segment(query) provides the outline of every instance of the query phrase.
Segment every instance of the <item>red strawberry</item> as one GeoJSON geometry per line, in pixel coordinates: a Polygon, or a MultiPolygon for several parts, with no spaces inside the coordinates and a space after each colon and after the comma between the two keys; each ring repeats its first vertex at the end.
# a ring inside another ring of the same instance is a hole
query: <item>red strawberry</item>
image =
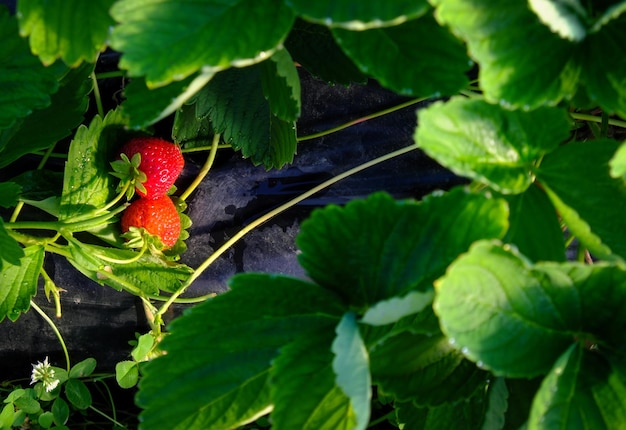
{"type": "Polygon", "coordinates": [[[128,232],[131,227],[143,228],[153,235],[159,236],[161,241],[166,248],[171,248],[177,241],[180,234],[181,227],[180,218],[175,206],[169,196],[165,195],[155,199],[149,199],[141,198],[133,202],[123,213],[121,220],[122,233],[128,232]]]}
{"type": "Polygon", "coordinates": [[[121,149],[120,153],[125,155],[131,161],[136,154],[140,154],[140,161],[138,165],[127,168],[134,183],[138,194],[143,197],[150,199],[158,198],[166,194],[180,174],[184,166],[184,160],[180,148],[174,144],[158,138],[148,137],[139,137],[130,140],[121,149]]]}

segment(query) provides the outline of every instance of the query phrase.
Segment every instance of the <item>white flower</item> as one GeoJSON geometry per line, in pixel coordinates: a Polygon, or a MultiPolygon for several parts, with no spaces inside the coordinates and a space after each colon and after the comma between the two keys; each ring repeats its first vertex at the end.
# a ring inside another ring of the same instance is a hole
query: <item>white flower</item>
{"type": "Polygon", "coordinates": [[[58,385],[60,381],[55,378],[55,371],[50,365],[48,361],[48,357],[46,357],[43,362],[39,362],[35,365],[36,364],[32,364],[33,368],[31,376],[31,385],[39,381],[42,382],[47,392],[54,390],[58,385]]]}

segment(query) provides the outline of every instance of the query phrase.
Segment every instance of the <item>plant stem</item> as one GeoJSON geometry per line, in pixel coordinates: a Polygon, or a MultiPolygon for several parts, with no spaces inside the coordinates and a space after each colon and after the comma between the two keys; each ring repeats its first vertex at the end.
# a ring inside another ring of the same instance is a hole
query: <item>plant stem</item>
{"type": "Polygon", "coordinates": [[[5,227],[9,229],[28,229],[47,230],[67,232],[72,232],[88,230],[105,224],[112,218],[125,209],[127,205],[123,205],[110,212],[88,219],[84,219],[87,215],[82,215],[78,221],[32,221],[14,222],[4,223],[5,227]]]}
{"type": "Polygon", "coordinates": [[[195,190],[206,176],[210,170],[214,162],[218,147],[218,144],[220,140],[220,134],[215,134],[212,143],[210,151],[206,161],[196,177],[189,187],[179,197],[181,201],[185,201],[195,190]]]}
{"type": "MultiPolygon", "coordinates": [[[[44,167],[51,155],[56,145],[57,144],[53,144],[46,150],[42,157],[42,158],[37,167],[36,170],[40,170],[44,167]]],[[[9,221],[12,222],[16,221],[25,203],[24,201],[19,201],[16,206],[11,216],[9,221]]]]}
{"type": "Polygon", "coordinates": [[[100,117],[104,118],[104,111],[101,98],[101,94],[100,93],[96,75],[94,70],[91,75],[92,80],[93,84],[94,97],[96,102],[97,109],[100,116],[100,117]]]}
{"type": "MultiPolygon", "coordinates": [[[[209,146],[201,146],[181,149],[182,153],[187,153],[200,152],[210,150],[212,149],[213,145],[209,146]]],[[[217,149],[231,149],[233,145],[227,144],[219,144],[221,145],[217,145],[217,149]]]]}
{"type": "Polygon", "coordinates": [[[96,79],[105,79],[110,78],[125,77],[125,72],[120,70],[119,71],[103,72],[96,75],[96,79]]]}
{"type": "Polygon", "coordinates": [[[92,405],[88,407],[95,412],[108,420],[115,425],[120,427],[124,429],[126,429],[126,427],[122,424],[112,417],[111,417],[102,411],[101,411],[92,405]]]}
{"type": "MultiPolygon", "coordinates": [[[[573,119],[578,120],[594,122],[602,124],[604,118],[588,114],[578,113],[574,112],[570,112],[570,115],[573,119]]],[[[608,118],[608,125],[616,126],[622,128],[626,128],[626,121],[618,120],[619,119],[608,118]]]]}
{"type": "Polygon", "coordinates": [[[297,137],[298,142],[309,140],[325,136],[339,131],[365,121],[389,114],[391,113],[427,100],[427,97],[421,98],[413,99],[395,106],[374,113],[343,124],[333,128],[328,129],[324,131],[304,136],[297,137]]]}
{"type": "Polygon", "coordinates": [[[54,298],[56,314],[54,315],[58,318],[61,318],[62,316],[60,300],[60,290],[48,274],[43,267],[40,269],[40,273],[44,279],[45,286],[46,290],[51,292],[54,298]]]}
{"type": "Polygon", "coordinates": [[[71,367],[70,362],[69,354],[66,345],[62,336],[60,332],[54,323],[33,300],[30,300],[30,304],[32,308],[36,310],[40,315],[50,326],[57,337],[60,343],[65,356],[66,362],[66,369],[68,373],[71,367]]]}
{"type": "Polygon", "coordinates": [[[248,233],[272,218],[322,190],[346,178],[370,167],[412,151],[418,149],[417,145],[412,145],[392,152],[357,166],[342,173],[334,177],[303,193],[253,221],[244,227],[236,234],[227,241],[204,261],[178,290],[163,304],[155,317],[158,321],[176,299],[218,258],[239,240],[248,233]]]}

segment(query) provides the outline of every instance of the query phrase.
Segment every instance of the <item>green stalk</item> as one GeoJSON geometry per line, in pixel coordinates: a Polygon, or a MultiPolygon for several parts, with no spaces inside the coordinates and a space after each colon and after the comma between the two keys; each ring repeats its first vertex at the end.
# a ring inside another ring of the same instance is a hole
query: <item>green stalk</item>
{"type": "Polygon", "coordinates": [[[427,97],[421,98],[413,99],[395,106],[374,113],[343,124],[333,128],[327,129],[327,130],[309,135],[303,136],[297,138],[298,142],[310,140],[328,135],[342,130],[362,122],[386,115],[429,99],[427,97]]]}
{"type": "MultiPolygon", "coordinates": [[[[573,112],[571,112],[570,115],[573,119],[577,120],[588,121],[602,124],[604,118],[593,115],[573,112]]],[[[608,125],[616,126],[622,128],[626,128],[626,121],[611,118],[607,118],[608,125]]]]}
{"type": "Polygon", "coordinates": [[[94,97],[95,99],[98,113],[103,119],[105,115],[102,102],[96,75],[94,70],[94,72],[92,72],[91,77],[93,84],[94,97]]]}
{"type": "Polygon", "coordinates": [[[66,369],[69,374],[71,368],[69,355],[67,347],[62,336],[60,332],[54,323],[32,299],[30,302],[31,307],[48,323],[57,337],[60,343],[65,356],[66,362],[66,369]]]}
{"type": "Polygon", "coordinates": [[[226,242],[202,263],[179,289],[163,304],[155,317],[158,321],[162,319],[161,317],[176,300],[211,264],[239,240],[251,231],[258,227],[272,218],[326,188],[346,178],[370,167],[417,149],[417,145],[412,145],[407,147],[397,150],[355,167],[336,176],[303,193],[248,224],[226,242]]]}
{"type": "Polygon", "coordinates": [[[195,190],[206,176],[209,172],[214,162],[218,147],[218,144],[220,140],[220,134],[215,134],[212,143],[210,151],[206,161],[192,183],[179,197],[181,201],[185,201],[195,190]]]}

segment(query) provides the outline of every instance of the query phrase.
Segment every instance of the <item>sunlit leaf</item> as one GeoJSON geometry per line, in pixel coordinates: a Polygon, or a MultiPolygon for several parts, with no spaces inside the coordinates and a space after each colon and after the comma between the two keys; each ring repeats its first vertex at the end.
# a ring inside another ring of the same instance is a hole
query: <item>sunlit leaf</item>
{"type": "Polygon", "coordinates": [[[471,243],[481,238],[500,238],[506,230],[507,207],[504,201],[469,192],[459,188],[448,193],[430,195],[421,202],[404,201],[398,202],[385,193],[377,193],[364,200],[355,200],[343,207],[329,206],[313,213],[309,219],[302,223],[301,231],[296,240],[302,252],[299,256],[299,261],[313,279],[321,285],[338,293],[353,307],[362,311],[382,300],[405,294],[412,289],[427,290],[435,279],[443,274],[447,266],[458,254],[467,250],[471,243]]]}
{"type": "Polygon", "coordinates": [[[58,58],[62,58],[65,63],[73,67],[77,66],[81,61],[94,63],[99,52],[104,48],[110,27],[115,23],[108,13],[115,0],[93,0],[86,2],[79,0],[30,0],[18,2],[18,13],[21,36],[28,36],[32,52],[40,57],[42,62],[47,65],[51,64],[58,58]]]}
{"type": "Polygon", "coordinates": [[[552,290],[558,287],[549,280],[533,276],[528,262],[506,249],[487,242],[478,242],[471,251],[454,262],[438,286],[434,309],[440,318],[442,329],[452,343],[462,350],[466,356],[498,374],[514,377],[531,377],[547,372],[557,358],[573,340],[568,330],[574,323],[568,323],[567,319],[575,316],[560,314],[568,307],[573,310],[578,309],[578,297],[574,289],[568,288],[569,279],[560,280],[564,284],[563,293],[558,294],[552,290]],[[543,351],[539,355],[534,351],[543,351]]]}
{"type": "Polygon", "coordinates": [[[369,308],[359,322],[372,325],[383,325],[393,323],[406,316],[419,312],[432,303],[433,295],[433,291],[420,292],[422,291],[412,291],[402,297],[394,297],[388,300],[382,301],[369,308]]]}
{"type": "Polygon", "coordinates": [[[206,0],[181,2],[177,0],[123,0],[115,3],[110,13],[120,24],[112,30],[111,41],[113,48],[123,53],[119,67],[128,70],[131,76],[145,76],[148,87],[162,86],[171,82],[181,80],[198,71],[215,72],[233,66],[249,65],[266,59],[286,37],[294,20],[294,14],[282,1],[266,0],[206,0]]]}
{"type": "MultiPolygon", "coordinates": [[[[10,260],[6,260],[8,255],[2,246],[2,258],[5,259],[1,268],[2,286],[0,289],[0,321],[7,317],[12,321],[17,320],[21,313],[28,311],[30,307],[30,299],[35,296],[37,289],[37,282],[40,270],[43,264],[44,251],[42,246],[30,246],[23,249],[23,256],[14,264],[17,254],[11,249],[6,251],[13,252],[10,256],[10,260]]],[[[4,241],[0,235],[0,242],[4,241]]],[[[20,247],[16,243],[12,246],[20,247]]],[[[1,227],[0,232],[5,232],[1,227]]]]}
{"type": "Polygon", "coordinates": [[[565,111],[557,108],[540,108],[530,112],[518,111],[509,111],[481,100],[454,98],[447,102],[438,102],[418,112],[419,127],[416,132],[416,142],[430,156],[459,175],[466,176],[483,182],[503,193],[520,193],[527,189],[534,179],[533,168],[538,159],[555,148],[569,136],[569,121],[565,111]]]}
{"type": "Polygon", "coordinates": [[[554,33],[542,23],[526,2],[503,0],[432,0],[437,9],[436,14],[439,21],[451,27],[454,32],[467,42],[470,54],[480,66],[479,81],[488,101],[514,107],[529,109],[555,104],[574,95],[579,81],[580,67],[575,60],[576,45],[554,33]]]}
{"type": "Polygon", "coordinates": [[[584,39],[587,34],[586,21],[588,17],[586,12],[579,0],[569,0],[565,1],[551,0],[530,0],[529,4],[531,8],[537,15],[543,24],[547,26],[561,37],[574,42],[578,42],[584,39]]]}
{"type": "Polygon", "coordinates": [[[439,316],[442,330],[463,354],[497,374],[513,377],[530,377],[548,373],[556,361],[573,342],[600,342],[608,348],[622,348],[626,324],[621,309],[626,303],[626,271],[620,267],[607,264],[587,265],[576,263],[538,263],[533,265],[513,250],[490,242],[482,241],[474,245],[470,252],[453,263],[436,288],[435,310],[439,316]]]}
{"type": "Polygon", "coordinates": [[[299,0],[286,0],[287,4],[291,6],[297,14],[310,21],[329,26],[347,28],[353,30],[361,30],[386,26],[395,25],[420,16],[428,10],[430,6],[426,0],[396,0],[392,2],[382,2],[375,0],[363,0],[356,2],[349,0],[319,0],[315,1],[299,0]]]}
{"type": "Polygon", "coordinates": [[[96,116],[87,128],[83,125],[79,127],[71,144],[65,169],[63,192],[61,198],[60,214],[59,219],[66,219],[89,213],[105,205],[115,194],[116,181],[109,173],[111,169],[110,162],[114,160],[116,150],[124,143],[122,139],[126,133],[125,128],[128,120],[118,111],[110,111],[104,119],[96,116]]]}
{"type": "Polygon", "coordinates": [[[369,422],[370,415],[371,389],[371,380],[368,354],[359,332],[355,316],[352,312],[345,313],[336,328],[337,335],[332,344],[331,349],[334,355],[332,367],[336,375],[335,381],[348,398],[350,406],[350,412],[354,414],[356,423],[352,428],[356,430],[362,430],[366,428],[369,422]]]}
{"type": "Polygon", "coordinates": [[[143,255],[140,259],[132,262],[123,262],[137,257],[136,251],[83,244],[79,246],[70,243],[71,258],[67,260],[82,273],[93,281],[110,286],[118,290],[130,285],[145,294],[159,294],[160,290],[171,292],[178,290],[186,279],[190,276],[192,269],[182,264],[166,263],[159,258],[148,254],[143,255]]]}

